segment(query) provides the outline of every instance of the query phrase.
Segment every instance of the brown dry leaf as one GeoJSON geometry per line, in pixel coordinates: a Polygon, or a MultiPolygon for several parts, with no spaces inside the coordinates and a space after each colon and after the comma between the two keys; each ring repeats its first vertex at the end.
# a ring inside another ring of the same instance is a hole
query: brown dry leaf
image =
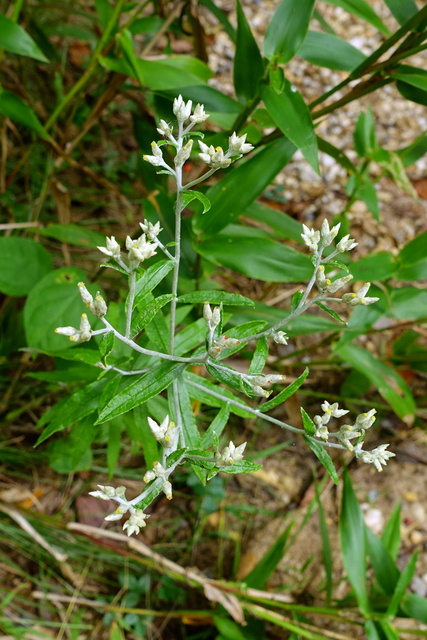
{"type": "Polygon", "coordinates": [[[213,618],[209,616],[183,615],[181,619],[183,623],[190,626],[213,625],[213,618]]]}
{"type": "Polygon", "coordinates": [[[242,625],[246,624],[242,608],[237,598],[233,595],[222,591],[210,584],[205,582],[204,587],[204,593],[208,600],[221,604],[228,612],[235,621],[242,625]]]}
{"type": "Polygon", "coordinates": [[[427,177],[421,177],[423,178],[413,179],[411,180],[412,184],[413,185],[418,196],[423,199],[427,200],[427,177]]]}

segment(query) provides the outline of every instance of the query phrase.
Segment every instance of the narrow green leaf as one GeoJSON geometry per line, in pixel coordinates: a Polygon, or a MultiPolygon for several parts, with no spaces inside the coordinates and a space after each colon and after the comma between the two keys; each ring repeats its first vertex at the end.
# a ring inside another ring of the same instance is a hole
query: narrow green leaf
{"type": "Polygon", "coordinates": [[[137,280],[135,288],[135,305],[138,306],[138,302],[154,289],[166,276],[173,268],[173,262],[170,260],[166,260],[158,262],[147,268],[142,277],[137,280]]]}
{"type": "Polygon", "coordinates": [[[415,409],[415,403],[411,392],[407,384],[394,368],[377,359],[370,353],[366,350],[358,346],[351,344],[347,344],[339,348],[337,352],[342,358],[348,362],[358,371],[364,374],[378,390],[379,392],[390,404],[393,409],[400,418],[410,424],[413,420],[415,409]]]}
{"type": "Polygon", "coordinates": [[[303,293],[302,291],[298,291],[292,296],[291,301],[291,312],[294,312],[298,307],[303,297],[303,293]]]}
{"type": "Polygon", "coordinates": [[[427,70],[421,68],[415,67],[408,65],[399,65],[390,71],[390,75],[394,78],[424,91],[427,91],[427,70]]]}
{"type": "Polygon", "coordinates": [[[260,404],[260,409],[265,412],[270,410],[289,399],[300,387],[304,382],[308,376],[309,370],[307,367],[302,374],[293,382],[289,386],[284,389],[276,396],[270,400],[261,405],[260,404]]]}
{"type": "Polygon", "coordinates": [[[211,202],[212,210],[208,217],[200,213],[194,216],[193,221],[194,231],[216,236],[220,230],[237,219],[245,210],[264,190],[291,159],[295,151],[295,147],[289,140],[279,139],[253,154],[251,158],[243,162],[232,169],[220,180],[213,186],[209,188],[206,195],[211,202]]]}
{"type": "Polygon", "coordinates": [[[243,214],[245,218],[250,218],[256,220],[269,227],[275,232],[275,237],[280,238],[291,239],[302,245],[301,232],[301,226],[296,220],[286,213],[273,208],[259,202],[253,202],[246,210],[243,214]]]}
{"type": "Polygon", "coordinates": [[[357,168],[350,160],[342,150],[336,147],[326,140],[318,136],[317,135],[317,139],[319,151],[321,151],[325,153],[336,160],[350,175],[357,173],[357,168]]]}
{"type": "Polygon", "coordinates": [[[401,521],[401,506],[400,504],[395,507],[385,527],[381,537],[382,542],[393,560],[397,559],[401,541],[400,529],[401,521]]]}
{"type": "Polygon", "coordinates": [[[331,545],[325,513],[322,503],[318,484],[315,482],[315,497],[319,515],[319,521],[322,543],[322,554],[326,577],[326,606],[330,606],[332,596],[333,584],[333,562],[331,545]]]}
{"type": "Polygon", "coordinates": [[[104,334],[99,344],[99,350],[102,357],[102,362],[105,366],[108,355],[113,351],[115,339],[114,333],[111,331],[105,334],[104,334]]]}
{"type": "Polygon", "coordinates": [[[144,327],[153,320],[162,307],[172,300],[173,296],[172,294],[164,294],[150,301],[146,301],[145,305],[143,299],[139,302],[141,309],[135,316],[132,321],[131,328],[131,335],[134,336],[141,332],[144,327]]]}
{"type": "Polygon", "coordinates": [[[398,569],[382,541],[366,526],[367,550],[377,579],[379,584],[385,593],[389,596],[393,595],[400,575],[398,569]]]}
{"type": "Polygon", "coordinates": [[[296,53],[303,42],[306,35],[314,6],[315,0],[282,0],[275,12],[267,28],[264,43],[264,53],[268,60],[272,60],[276,63],[281,64],[287,63],[296,53]]]}
{"type": "Polygon", "coordinates": [[[254,396],[252,388],[237,372],[230,367],[223,365],[219,368],[212,364],[206,364],[206,368],[210,375],[216,380],[238,391],[250,396],[254,396]]]}
{"type": "Polygon", "coordinates": [[[300,410],[304,429],[308,436],[314,436],[317,430],[315,425],[313,421],[304,409],[301,406],[300,410]]]}
{"type": "Polygon", "coordinates": [[[289,247],[269,239],[263,239],[261,243],[257,237],[240,237],[236,234],[230,235],[224,233],[208,239],[195,247],[198,253],[216,265],[221,265],[255,279],[271,282],[301,282],[310,278],[313,270],[312,264],[308,256],[289,247]]]}
{"type": "Polygon", "coordinates": [[[366,56],[358,49],[349,43],[334,35],[317,31],[311,31],[309,30],[303,43],[299,49],[297,55],[311,63],[319,66],[337,70],[352,71],[366,60],[366,56]]]}
{"type": "Polygon", "coordinates": [[[0,48],[4,49],[9,52],[28,57],[30,57],[39,61],[48,63],[49,61],[34,41],[25,30],[10,19],[4,15],[0,15],[0,48]]]}
{"type": "Polygon", "coordinates": [[[261,86],[261,96],[268,112],[277,126],[285,135],[302,153],[307,161],[318,174],[320,173],[318,158],[318,154],[317,139],[309,110],[301,95],[291,83],[286,80],[282,94],[277,94],[274,89],[266,85],[261,86]]]}
{"type": "Polygon", "coordinates": [[[169,330],[165,320],[162,314],[158,314],[145,326],[145,332],[149,339],[152,347],[156,350],[166,353],[169,345],[169,330]]]}
{"type": "Polygon", "coordinates": [[[206,323],[203,317],[192,323],[175,335],[175,354],[181,356],[204,343],[206,338],[206,323]]]}
{"type": "Polygon", "coordinates": [[[253,418],[253,413],[249,412],[244,409],[245,402],[227,389],[222,388],[214,384],[208,380],[190,372],[185,372],[184,379],[189,383],[189,393],[190,397],[194,398],[207,405],[213,407],[229,407],[230,411],[236,415],[246,418],[253,418]],[[228,400],[235,400],[242,407],[236,406],[231,402],[228,402],[228,400]]]}
{"type": "Polygon", "coordinates": [[[49,136],[38,118],[32,109],[17,95],[8,91],[0,91],[0,113],[13,121],[23,125],[37,133],[43,139],[48,140],[49,136]]]}
{"type": "Polygon", "coordinates": [[[390,32],[373,9],[370,6],[366,0],[326,0],[331,4],[340,7],[349,12],[357,16],[371,24],[383,34],[389,37],[390,32]]]}
{"type": "Polygon", "coordinates": [[[402,161],[404,167],[407,168],[413,164],[427,152],[427,132],[423,132],[410,144],[403,148],[398,150],[397,153],[400,157],[402,161]]]}
{"type": "Polygon", "coordinates": [[[318,301],[317,300],[316,305],[337,321],[344,324],[347,324],[347,321],[342,319],[337,313],[322,303],[318,301]]]}
{"type": "Polygon", "coordinates": [[[371,109],[370,108],[365,112],[360,113],[356,125],[353,136],[355,149],[360,158],[364,158],[370,155],[370,154],[378,149],[374,117],[371,109]]]}
{"type": "Polygon", "coordinates": [[[402,80],[397,80],[396,87],[399,92],[405,99],[427,107],[427,91],[417,88],[406,82],[400,81],[402,80]]]}
{"type": "Polygon", "coordinates": [[[200,436],[196,421],[193,412],[186,385],[181,377],[178,380],[178,390],[179,388],[178,398],[182,421],[185,446],[190,447],[198,447],[200,444],[200,436]]]}
{"type": "Polygon", "coordinates": [[[206,7],[218,20],[223,27],[225,32],[230,38],[232,42],[236,42],[236,32],[233,26],[229,21],[225,12],[212,0],[200,0],[200,4],[206,7]]]}
{"type": "Polygon", "coordinates": [[[259,589],[264,589],[267,581],[283,557],[286,545],[293,525],[291,524],[286,527],[284,532],[278,537],[263,557],[246,577],[244,581],[247,586],[259,589]]]}
{"type": "Polygon", "coordinates": [[[400,604],[403,610],[408,617],[413,618],[427,624],[427,598],[411,593],[406,593],[403,597],[400,604]]]}
{"type": "Polygon", "coordinates": [[[179,296],[178,301],[180,303],[201,303],[208,302],[212,304],[222,304],[236,306],[254,306],[254,302],[250,299],[239,294],[230,293],[222,291],[212,290],[201,290],[192,292],[179,296]]]}
{"type": "Polygon", "coordinates": [[[102,423],[130,410],[142,404],[152,397],[158,394],[170,385],[173,380],[184,370],[186,364],[171,362],[163,362],[163,363],[147,372],[116,395],[102,410],[96,424],[102,423]]]}
{"type": "Polygon", "coordinates": [[[230,413],[230,405],[226,404],[223,405],[206,431],[203,436],[200,445],[201,447],[207,449],[212,447],[214,440],[214,433],[219,438],[228,422],[230,413]]]}
{"type": "Polygon", "coordinates": [[[266,337],[263,337],[258,340],[248,371],[249,374],[256,375],[262,373],[269,351],[268,342],[266,337]]]}
{"type": "Polygon", "coordinates": [[[108,425],[108,433],[107,456],[107,464],[109,480],[113,477],[114,471],[116,467],[120,452],[121,436],[123,425],[122,420],[116,420],[111,421],[108,425]]]}
{"type": "Polygon", "coordinates": [[[211,206],[210,200],[202,193],[197,191],[184,191],[182,194],[182,200],[183,208],[187,207],[192,201],[196,199],[202,203],[203,207],[203,214],[210,210],[211,206]]]}
{"type": "Polygon", "coordinates": [[[414,15],[418,12],[418,8],[414,0],[384,0],[384,1],[399,24],[402,25],[410,19],[414,15]]]}
{"type": "Polygon", "coordinates": [[[237,27],[236,46],[233,71],[233,79],[236,94],[240,102],[244,104],[253,99],[258,95],[259,85],[264,73],[264,64],[258,47],[245,16],[243,9],[239,0],[236,1],[237,18],[237,27]]]}
{"type": "MultiPolygon", "coordinates": [[[[78,421],[95,412],[98,408],[99,398],[102,391],[107,382],[105,377],[95,381],[80,389],[60,404],[55,405],[49,413],[49,424],[39,437],[35,446],[37,446],[53,434],[66,428],[78,421]]],[[[37,426],[45,424],[42,417],[37,426]]]]}
{"type": "Polygon", "coordinates": [[[369,601],[366,584],[366,549],[365,526],[362,513],[352,486],[349,474],[345,472],[343,495],[339,526],[342,556],[345,569],[355,592],[359,607],[363,614],[367,614],[369,610],[369,601]]]}
{"type": "Polygon", "coordinates": [[[335,484],[338,484],[339,478],[336,471],[332,460],[322,444],[305,435],[301,436],[305,442],[321,463],[335,484]]]}
{"type": "Polygon", "coordinates": [[[393,619],[396,616],[400,603],[414,575],[416,567],[416,563],[418,558],[418,551],[415,551],[401,573],[397,583],[395,591],[387,609],[386,615],[393,619]]]}

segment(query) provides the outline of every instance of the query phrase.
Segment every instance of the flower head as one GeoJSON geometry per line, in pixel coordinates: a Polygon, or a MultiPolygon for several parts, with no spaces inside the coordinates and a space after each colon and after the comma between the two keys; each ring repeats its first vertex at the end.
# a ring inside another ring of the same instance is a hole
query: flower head
{"type": "Polygon", "coordinates": [[[156,142],[152,141],[151,146],[153,155],[143,155],[143,159],[148,162],[154,166],[164,166],[164,162],[162,153],[161,149],[156,142]]]}
{"type": "Polygon", "coordinates": [[[190,156],[193,143],[193,140],[189,140],[176,154],[174,159],[174,163],[176,167],[182,166],[190,156]]]}
{"type": "Polygon", "coordinates": [[[162,119],[161,119],[157,128],[158,133],[161,135],[165,137],[169,137],[172,133],[172,128],[162,119]]]}
{"type": "Polygon", "coordinates": [[[234,463],[243,459],[243,453],[245,449],[247,443],[245,442],[237,447],[236,447],[232,441],[230,441],[228,446],[223,449],[222,453],[218,452],[216,454],[216,459],[215,466],[221,468],[219,467],[230,466],[234,464],[234,463]]]}
{"type": "Polygon", "coordinates": [[[109,521],[111,521],[120,520],[123,516],[129,510],[129,506],[125,504],[121,504],[116,510],[104,518],[104,520],[109,521]]]}
{"type": "Polygon", "coordinates": [[[186,104],[181,95],[179,95],[178,98],[175,98],[173,104],[173,112],[177,119],[178,123],[182,123],[186,121],[190,117],[191,113],[192,106],[192,102],[190,99],[186,104]]]}
{"type": "Polygon", "coordinates": [[[163,229],[160,227],[160,223],[159,221],[154,224],[154,225],[149,221],[145,221],[145,223],[139,223],[142,230],[147,235],[150,240],[154,240],[159,234],[163,229]]]}
{"type": "Polygon", "coordinates": [[[369,411],[365,413],[359,414],[356,419],[355,426],[361,429],[366,430],[370,428],[374,424],[375,420],[376,409],[374,408],[369,411]]]}
{"type": "Polygon", "coordinates": [[[343,252],[352,250],[354,248],[359,244],[353,240],[349,235],[345,235],[336,245],[336,249],[340,252],[343,253],[343,252]]]}
{"type": "Polygon", "coordinates": [[[127,248],[130,260],[134,261],[138,263],[143,261],[151,257],[156,254],[156,245],[149,242],[147,242],[145,234],[142,234],[137,240],[133,240],[127,235],[126,242],[126,248],[127,248]]]}
{"type": "Polygon", "coordinates": [[[333,241],[337,235],[339,231],[341,223],[339,223],[331,229],[329,227],[328,219],[324,219],[321,228],[320,234],[323,246],[329,246],[333,241]]]}
{"type": "Polygon", "coordinates": [[[125,530],[128,536],[130,536],[135,533],[136,534],[140,533],[140,529],[146,526],[145,520],[151,517],[147,514],[146,514],[140,509],[135,509],[135,511],[123,526],[123,530],[125,530]]]}
{"type": "Polygon", "coordinates": [[[175,427],[175,423],[170,420],[168,414],[164,419],[160,425],[154,420],[150,417],[147,418],[150,428],[153,434],[157,441],[161,443],[164,447],[166,449],[174,448],[177,440],[178,435],[178,431],[175,427]]]}
{"type": "Polygon", "coordinates": [[[278,344],[287,345],[288,343],[288,337],[286,333],[282,331],[276,331],[278,332],[274,332],[272,336],[274,341],[278,344]]]}
{"type": "Polygon", "coordinates": [[[62,335],[69,337],[70,341],[77,343],[85,342],[90,340],[92,336],[92,330],[88,319],[85,313],[81,315],[80,329],[69,326],[56,328],[55,331],[57,334],[62,335]]]}
{"type": "Polygon", "coordinates": [[[382,471],[382,466],[385,466],[390,458],[395,456],[396,454],[392,452],[386,450],[389,445],[385,444],[378,447],[370,452],[361,451],[359,452],[356,451],[356,456],[364,462],[373,464],[379,472],[382,471]]]}
{"type": "Polygon", "coordinates": [[[117,496],[123,498],[125,494],[126,488],[122,486],[116,488],[109,486],[97,485],[100,490],[89,492],[91,496],[105,500],[109,500],[112,498],[117,496]]]}
{"type": "Polygon", "coordinates": [[[110,236],[112,238],[106,237],[106,247],[97,247],[101,252],[107,256],[115,258],[119,258],[121,253],[120,246],[116,241],[114,236],[110,236]]]}
{"type": "Polygon", "coordinates": [[[199,158],[205,162],[209,166],[215,169],[222,168],[227,168],[231,163],[231,159],[224,153],[223,149],[219,146],[214,149],[213,145],[208,146],[200,140],[198,143],[202,152],[199,154],[199,158]]]}
{"type": "Polygon", "coordinates": [[[245,134],[239,137],[234,131],[229,138],[229,147],[228,152],[231,155],[248,153],[255,148],[253,145],[245,142],[247,134],[245,134]]]}
{"type": "Polygon", "coordinates": [[[362,435],[362,431],[357,430],[356,426],[347,425],[343,425],[338,432],[337,437],[340,441],[348,450],[353,451],[354,448],[350,441],[350,440],[358,438],[362,435]]]}
{"type": "Polygon", "coordinates": [[[342,296],[342,301],[349,306],[356,306],[361,305],[366,306],[376,302],[380,299],[377,297],[366,297],[366,293],[367,293],[370,287],[370,283],[366,283],[355,293],[347,293],[342,296]]]}
{"type": "Polygon", "coordinates": [[[204,110],[204,105],[198,104],[197,105],[194,110],[193,115],[190,116],[190,122],[197,124],[201,123],[208,119],[210,116],[210,114],[206,114],[204,110]]]}
{"type": "Polygon", "coordinates": [[[338,418],[339,418],[345,415],[350,412],[347,410],[339,409],[338,403],[336,402],[332,404],[325,400],[321,407],[325,414],[326,414],[331,417],[338,418]]]}
{"type": "Polygon", "coordinates": [[[305,243],[307,247],[313,251],[313,252],[317,252],[320,239],[320,232],[313,229],[308,228],[304,223],[303,226],[303,232],[301,236],[305,243]]]}

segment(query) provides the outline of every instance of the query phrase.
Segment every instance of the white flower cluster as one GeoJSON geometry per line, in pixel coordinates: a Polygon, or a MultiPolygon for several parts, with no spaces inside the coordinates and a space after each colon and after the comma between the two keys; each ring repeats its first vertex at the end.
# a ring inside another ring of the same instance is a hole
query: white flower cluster
{"type": "Polygon", "coordinates": [[[78,329],[71,326],[59,327],[55,328],[55,333],[69,337],[70,341],[75,343],[79,343],[86,342],[90,340],[92,336],[92,331],[91,326],[88,319],[87,314],[83,313],[81,316],[80,328],[78,329]]]}
{"type": "MultiPolygon", "coordinates": [[[[122,261],[120,245],[116,241],[114,235],[110,238],[106,237],[106,247],[97,247],[103,254],[114,259],[127,270],[133,271],[138,267],[140,263],[148,259],[156,254],[157,243],[147,241],[145,232],[139,238],[133,239],[128,235],[125,243],[128,254],[128,266],[122,261]]],[[[159,222],[154,225],[148,223],[144,224],[140,223],[142,228],[150,229],[150,234],[146,233],[150,239],[155,237],[161,230],[159,222]]]]}
{"type": "Polygon", "coordinates": [[[151,430],[155,438],[166,450],[170,449],[175,450],[178,438],[178,431],[175,426],[174,422],[170,421],[168,414],[160,425],[150,417],[147,418],[151,430]]]}
{"type": "MultiPolygon", "coordinates": [[[[79,329],[69,326],[56,328],[55,333],[69,337],[72,342],[80,343],[89,341],[92,338],[93,332],[86,313],[81,314],[81,320],[79,329]]],[[[107,304],[98,291],[94,299],[83,282],[78,283],[79,292],[83,302],[90,311],[98,318],[102,319],[107,314],[107,304]]]]}
{"type": "MultiPolygon", "coordinates": [[[[192,113],[192,100],[185,102],[181,95],[174,99],[173,112],[176,117],[178,125],[178,141],[174,136],[173,128],[165,120],[160,120],[157,131],[173,145],[177,150],[174,160],[175,168],[181,167],[189,158],[192,150],[193,139],[182,145],[182,140],[196,124],[202,123],[210,117],[205,111],[204,105],[198,104],[192,113]]],[[[227,168],[232,161],[253,150],[253,145],[246,142],[246,134],[239,136],[234,131],[228,140],[228,148],[225,152],[221,146],[208,145],[199,140],[200,149],[199,158],[215,171],[221,168],[227,168]]],[[[164,160],[162,150],[156,142],[151,143],[152,155],[144,155],[143,158],[152,165],[163,169],[172,175],[176,173],[164,160]]]]}
{"type": "Polygon", "coordinates": [[[331,433],[327,428],[331,418],[340,418],[348,413],[348,410],[339,409],[338,403],[329,404],[326,400],[321,406],[324,414],[314,416],[313,421],[316,426],[315,436],[327,442],[330,437],[334,437],[345,447],[350,451],[353,451],[357,458],[366,463],[373,463],[379,472],[382,470],[382,466],[386,465],[388,459],[395,456],[395,454],[386,450],[389,445],[382,445],[370,452],[366,452],[362,448],[366,431],[374,424],[376,411],[375,408],[358,415],[353,425],[344,425],[340,427],[339,431],[331,433]],[[350,441],[355,439],[359,440],[354,447],[350,441]]]}
{"type": "Polygon", "coordinates": [[[160,462],[157,461],[153,463],[153,469],[146,472],[143,478],[144,482],[148,483],[157,478],[163,479],[162,490],[168,500],[172,500],[172,485],[168,479],[170,472],[169,470],[164,468],[160,462]]]}
{"type": "Polygon", "coordinates": [[[130,513],[129,519],[124,523],[123,528],[126,532],[128,536],[139,533],[141,528],[146,526],[145,520],[149,518],[149,515],[144,513],[143,510],[136,508],[126,499],[125,494],[126,489],[122,486],[116,488],[109,486],[98,485],[99,490],[91,492],[88,495],[105,500],[112,500],[118,502],[119,506],[115,511],[104,518],[107,521],[113,521],[120,520],[125,513],[130,513]]]}
{"type": "Polygon", "coordinates": [[[217,338],[213,339],[210,347],[208,351],[209,355],[213,358],[217,358],[221,354],[224,349],[228,349],[233,348],[240,345],[241,341],[237,339],[230,337],[226,335],[225,336],[221,336],[217,338]]]}
{"type": "MultiPolygon", "coordinates": [[[[330,229],[327,219],[324,219],[320,232],[309,228],[303,223],[303,232],[301,235],[306,245],[315,253],[321,248],[331,245],[333,241],[338,234],[341,224],[339,223],[330,229]]],[[[356,247],[358,243],[346,235],[337,243],[336,248],[337,252],[342,253],[351,250],[356,247]]]]}
{"type": "Polygon", "coordinates": [[[236,447],[232,441],[230,441],[228,446],[224,447],[221,453],[218,451],[215,455],[215,466],[219,468],[224,467],[230,466],[239,461],[243,459],[243,453],[247,444],[246,442],[236,447]]]}

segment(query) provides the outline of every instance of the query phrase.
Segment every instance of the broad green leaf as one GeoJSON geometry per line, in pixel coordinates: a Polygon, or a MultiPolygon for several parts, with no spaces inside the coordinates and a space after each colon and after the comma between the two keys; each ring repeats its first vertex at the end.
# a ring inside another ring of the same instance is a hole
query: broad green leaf
{"type": "Polygon", "coordinates": [[[317,31],[311,31],[309,30],[303,43],[299,49],[297,55],[311,63],[323,67],[350,72],[366,60],[366,56],[358,49],[349,43],[334,35],[317,31]]]}
{"type": "Polygon", "coordinates": [[[407,168],[413,164],[427,152],[427,132],[423,132],[408,146],[398,150],[397,153],[401,159],[404,167],[407,168]]]}
{"type": "MultiPolygon", "coordinates": [[[[399,269],[397,276],[401,279],[400,275],[401,271],[420,263],[424,262],[426,258],[427,236],[427,231],[422,233],[406,244],[400,251],[398,255],[399,269]]],[[[427,270],[425,275],[418,275],[414,278],[410,279],[417,279],[427,277],[427,270]]]]}
{"type": "Polygon", "coordinates": [[[197,191],[184,191],[182,194],[182,200],[183,208],[187,207],[193,200],[197,199],[202,203],[203,209],[203,215],[210,210],[211,206],[210,200],[202,193],[197,191]]]}
{"type": "Polygon", "coordinates": [[[70,426],[74,423],[97,411],[100,395],[107,382],[107,378],[104,377],[91,383],[80,389],[60,403],[54,406],[50,411],[46,420],[43,415],[37,426],[43,426],[47,422],[49,423],[37,440],[36,445],[37,446],[53,434],[70,426]]]}
{"type": "Polygon", "coordinates": [[[410,84],[397,79],[396,86],[397,89],[405,99],[422,105],[427,106],[427,91],[417,88],[410,84]]]}
{"type": "Polygon", "coordinates": [[[10,236],[8,237],[0,237],[0,291],[5,294],[11,296],[26,296],[32,289],[52,268],[52,261],[50,255],[39,243],[27,238],[10,236]]]}
{"type": "Polygon", "coordinates": [[[198,447],[200,444],[200,436],[189,397],[186,385],[182,378],[178,378],[178,390],[179,388],[178,399],[183,427],[185,447],[198,447]]]}
{"type": "Polygon", "coordinates": [[[2,90],[0,93],[0,114],[1,114],[9,118],[14,122],[21,124],[34,131],[43,139],[47,140],[49,137],[46,131],[31,107],[30,107],[17,95],[11,92],[2,90]]]}
{"type": "Polygon", "coordinates": [[[418,8],[414,0],[384,0],[384,1],[397,21],[402,25],[409,20],[412,16],[418,12],[418,8]]]}
{"type": "Polygon", "coordinates": [[[135,19],[129,26],[129,30],[133,35],[137,34],[154,33],[158,31],[164,23],[164,21],[159,15],[153,15],[135,19]]]}
{"type": "Polygon", "coordinates": [[[360,158],[365,158],[378,149],[375,125],[372,111],[370,108],[365,112],[363,112],[359,115],[353,136],[355,149],[360,158]]]}
{"type": "Polygon", "coordinates": [[[137,280],[135,287],[135,306],[138,306],[139,302],[159,284],[173,268],[174,264],[171,260],[167,260],[158,262],[147,268],[142,277],[137,280]]]}
{"type": "Polygon", "coordinates": [[[366,0],[326,0],[331,4],[340,7],[349,12],[357,16],[371,24],[383,34],[389,37],[390,32],[373,9],[370,6],[366,0]]]}
{"type": "Polygon", "coordinates": [[[170,385],[173,380],[184,370],[185,365],[181,363],[171,362],[167,361],[153,368],[133,382],[113,398],[108,403],[102,410],[98,419],[97,424],[102,423],[130,410],[142,404],[152,397],[158,394],[170,385]]]}
{"type": "Polygon", "coordinates": [[[234,622],[230,619],[224,617],[214,616],[214,622],[216,627],[221,634],[215,638],[218,640],[247,640],[248,637],[243,629],[243,627],[234,622]]]}
{"type": "Polygon", "coordinates": [[[327,452],[324,446],[310,437],[303,435],[302,437],[305,442],[321,463],[335,484],[338,484],[339,478],[336,471],[332,460],[330,456],[327,452]]]}
{"type": "Polygon", "coordinates": [[[418,556],[418,551],[415,551],[402,571],[399,578],[392,598],[386,611],[386,615],[393,619],[396,616],[400,603],[414,575],[418,556]]]}
{"type": "Polygon", "coordinates": [[[389,72],[392,77],[424,91],[427,91],[427,70],[421,68],[415,67],[408,65],[399,65],[393,69],[389,72]]]}
{"type": "Polygon", "coordinates": [[[253,414],[249,411],[245,410],[245,402],[236,396],[230,391],[212,383],[208,380],[190,372],[185,372],[184,378],[189,386],[188,391],[190,396],[209,406],[216,407],[228,407],[232,413],[245,418],[253,418],[253,414]],[[232,403],[234,400],[237,404],[232,403]]]}
{"type": "Polygon", "coordinates": [[[54,358],[58,358],[69,361],[75,361],[82,362],[89,365],[95,366],[100,360],[100,353],[97,348],[93,348],[93,343],[87,343],[83,346],[76,346],[72,349],[66,349],[46,351],[41,352],[54,358]]]}
{"type": "Polygon", "coordinates": [[[172,294],[164,294],[150,301],[140,301],[141,310],[136,313],[131,325],[131,335],[134,337],[143,330],[146,325],[150,323],[158,313],[162,307],[172,300],[173,296],[172,294]]]}
{"type": "Polygon", "coordinates": [[[338,355],[345,360],[353,367],[365,375],[378,390],[381,395],[391,406],[395,412],[401,419],[409,424],[413,422],[415,410],[415,403],[411,392],[407,384],[394,368],[377,359],[370,353],[366,350],[353,344],[346,344],[337,350],[338,355]]]}
{"type": "Polygon", "coordinates": [[[9,52],[35,59],[42,62],[50,62],[25,30],[9,18],[3,15],[0,15],[0,48],[4,49],[9,52]]]}
{"type": "MultiPolygon", "coordinates": [[[[81,314],[86,310],[82,303],[77,284],[86,278],[86,273],[81,269],[67,267],[48,272],[32,289],[25,303],[24,312],[24,325],[28,346],[45,351],[63,350],[74,345],[67,337],[55,334],[55,328],[63,326],[70,326],[79,327],[81,314]]],[[[92,294],[96,294],[97,287],[89,284],[88,288],[92,294]]],[[[90,321],[93,327],[97,321],[92,315],[90,321]]]]}
{"type": "Polygon", "coordinates": [[[206,324],[204,318],[200,318],[200,319],[186,327],[175,335],[175,354],[180,356],[184,354],[205,342],[206,334],[206,324]]]}
{"type": "Polygon", "coordinates": [[[67,224],[50,224],[43,228],[37,228],[37,234],[53,238],[62,242],[77,246],[94,249],[98,246],[105,246],[105,236],[96,231],[81,225],[67,224]]]}
{"type": "Polygon", "coordinates": [[[307,378],[309,371],[307,367],[302,374],[293,382],[289,386],[284,389],[276,396],[259,406],[261,411],[265,412],[270,410],[289,399],[300,387],[307,378]]]}
{"type": "Polygon", "coordinates": [[[383,542],[366,526],[366,535],[368,555],[370,558],[375,574],[379,584],[385,593],[390,596],[394,593],[399,577],[399,571],[391,556],[387,550],[383,542]]]}
{"type": "Polygon", "coordinates": [[[349,271],[355,280],[364,282],[369,281],[381,281],[391,277],[395,274],[397,266],[395,258],[390,252],[380,252],[382,253],[372,254],[352,263],[348,267],[349,271]]]}
{"type": "Polygon", "coordinates": [[[248,370],[248,374],[255,375],[261,374],[265,365],[269,350],[268,341],[266,337],[261,337],[263,338],[258,339],[254,353],[248,370]]]}
{"type": "Polygon", "coordinates": [[[313,421],[304,409],[301,406],[300,410],[304,429],[308,436],[314,436],[317,430],[315,425],[313,421]]]}
{"type": "Polygon", "coordinates": [[[278,565],[283,558],[287,542],[293,525],[291,524],[286,527],[284,532],[277,538],[265,554],[252,570],[245,578],[244,581],[247,587],[252,587],[258,589],[264,589],[267,581],[278,565]]]}
{"type": "Polygon", "coordinates": [[[296,89],[290,82],[286,80],[283,92],[279,94],[272,88],[266,85],[261,86],[261,97],[270,115],[277,126],[285,135],[302,153],[307,161],[317,173],[320,173],[318,158],[318,154],[317,139],[309,110],[302,97],[296,89]]]}
{"type": "Polygon", "coordinates": [[[219,438],[228,422],[230,413],[230,405],[224,404],[211,423],[208,428],[205,432],[201,440],[200,446],[206,449],[211,448],[213,444],[214,440],[214,433],[219,438]]]}
{"type": "Polygon", "coordinates": [[[264,74],[264,64],[257,44],[252,33],[239,0],[236,1],[237,18],[237,26],[236,47],[234,59],[233,76],[235,91],[239,101],[244,104],[255,98],[258,94],[259,84],[264,74]]]}
{"type": "Polygon", "coordinates": [[[273,230],[277,238],[282,238],[291,239],[300,244],[302,244],[301,234],[302,230],[301,226],[294,218],[282,211],[273,208],[259,202],[253,202],[243,213],[244,217],[256,220],[269,227],[273,230]]]}
{"type": "Polygon", "coordinates": [[[265,56],[275,64],[285,64],[295,55],[303,42],[307,32],[314,5],[314,0],[282,0],[275,12],[267,28],[263,46],[265,56]]]}
{"type": "Polygon", "coordinates": [[[366,583],[366,537],[365,526],[362,513],[351,483],[349,473],[344,473],[344,483],[342,503],[339,526],[342,559],[349,579],[353,587],[358,603],[360,609],[363,614],[367,614],[369,610],[369,601],[366,583]]]}
{"type": "Polygon", "coordinates": [[[169,344],[169,329],[163,314],[157,314],[150,323],[147,324],[145,328],[145,333],[149,339],[152,347],[158,351],[167,352],[169,344]]]}
{"type": "Polygon", "coordinates": [[[403,597],[400,604],[403,610],[408,617],[413,618],[427,624],[427,598],[425,598],[413,593],[406,593],[403,597]]]}
{"type": "Polygon", "coordinates": [[[427,291],[425,290],[414,287],[404,287],[400,288],[393,288],[390,293],[391,308],[389,314],[391,316],[400,319],[418,320],[427,317],[427,291]]]}
{"type": "Polygon", "coordinates": [[[254,306],[254,302],[248,298],[239,294],[230,293],[222,291],[212,290],[199,290],[179,296],[178,301],[180,303],[203,303],[206,301],[213,304],[222,304],[236,306],[254,306]]]}
{"type": "Polygon", "coordinates": [[[212,210],[208,217],[197,213],[192,220],[195,232],[202,232],[208,235],[216,236],[222,228],[236,220],[256,198],[260,195],[273,179],[290,160],[296,150],[292,143],[284,139],[279,139],[260,150],[249,159],[243,162],[228,172],[225,177],[220,180],[213,186],[209,188],[206,195],[211,202],[212,210]]]}
{"type": "Polygon", "coordinates": [[[336,147],[326,140],[318,136],[317,137],[319,151],[323,152],[335,159],[350,175],[357,173],[357,169],[356,167],[345,154],[342,150],[336,147]]]}
{"type": "Polygon", "coordinates": [[[273,240],[266,239],[261,241],[257,238],[233,236],[228,236],[224,233],[208,239],[196,247],[197,252],[207,259],[215,264],[219,264],[250,277],[269,282],[301,282],[309,279],[313,270],[312,263],[307,256],[273,240]]]}

